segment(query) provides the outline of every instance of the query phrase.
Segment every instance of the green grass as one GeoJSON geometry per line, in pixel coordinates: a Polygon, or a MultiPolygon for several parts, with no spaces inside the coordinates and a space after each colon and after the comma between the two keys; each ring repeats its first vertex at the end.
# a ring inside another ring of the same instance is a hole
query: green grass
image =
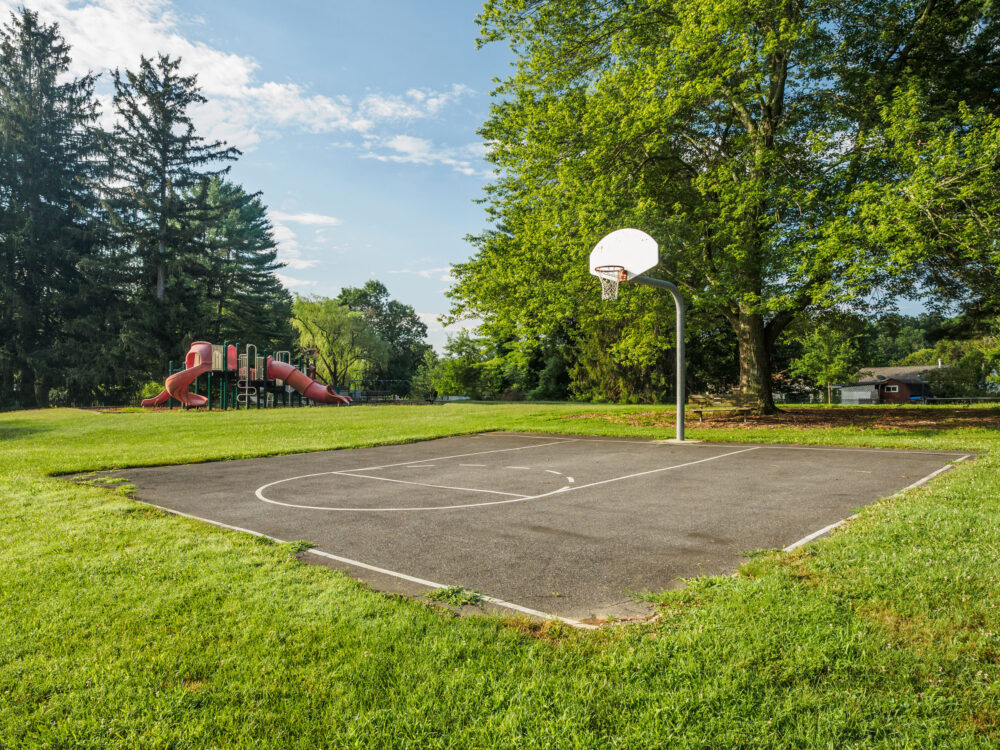
{"type": "Polygon", "coordinates": [[[283,410],[235,413],[101,413],[60,410],[0,414],[0,747],[125,747],[148,748],[261,747],[995,747],[1000,740],[1000,448],[997,431],[973,426],[890,430],[754,428],[691,430],[690,437],[717,440],[976,450],[985,454],[918,490],[869,506],[844,532],[792,553],[759,553],[734,577],[698,578],[685,590],[653,596],[662,614],[655,622],[589,632],[491,616],[456,617],[450,610],[378,593],[328,569],[297,562],[301,542],[284,545],[157,512],[128,498],[129,487],[89,486],[52,478],[52,474],[382,444],[494,429],[667,437],[671,431],[642,423],[651,407],[516,404],[283,410]]]}
{"type": "Polygon", "coordinates": [[[456,607],[471,606],[479,606],[484,602],[484,598],[480,593],[468,590],[461,586],[447,586],[432,591],[426,594],[426,598],[435,601],[451,605],[456,607]]]}

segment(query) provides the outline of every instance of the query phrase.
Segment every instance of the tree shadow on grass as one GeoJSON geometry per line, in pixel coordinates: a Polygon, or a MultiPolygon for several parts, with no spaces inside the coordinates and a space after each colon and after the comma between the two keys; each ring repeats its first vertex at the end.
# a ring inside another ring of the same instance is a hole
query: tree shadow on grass
{"type": "Polygon", "coordinates": [[[5,441],[16,440],[33,436],[39,433],[51,431],[53,428],[51,425],[40,422],[25,420],[15,420],[0,423],[0,441],[5,441]]]}

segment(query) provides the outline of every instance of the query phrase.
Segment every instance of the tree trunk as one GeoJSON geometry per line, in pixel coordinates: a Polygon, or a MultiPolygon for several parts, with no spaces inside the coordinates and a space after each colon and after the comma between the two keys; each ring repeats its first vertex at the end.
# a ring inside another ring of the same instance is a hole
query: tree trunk
{"type": "Polygon", "coordinates": [[[35,404],[37,408],[48,408],[49,404],[49,396],[50,390],[46,382],[45,374],[36,374],[34,385],[35,404]]]}
{"type": "Polygon", "coordinates": [[[23,364],[20,369],[20,405],[24,408],[29,409],[36,407],[35,374],[34,369],[29,365],[23,364]]]}
{"type": "Polygon", "coordinates": [[[156,299],[162,303],[165,297],[166,271],[165,263],[166,253],[166,242],[162,235],[159,243],[158,250],[156,286],[156,299]]]}
{"type": "Polygon", "coordinates": [[[740,370],[739,389],[742,396],[748,400],[748,404],[756,413],[769,414],[777,412],[771,390],[771,366],[763,317],[758,313],[750,313],[741,308],[737,323],[737,332],[740,370]]]}

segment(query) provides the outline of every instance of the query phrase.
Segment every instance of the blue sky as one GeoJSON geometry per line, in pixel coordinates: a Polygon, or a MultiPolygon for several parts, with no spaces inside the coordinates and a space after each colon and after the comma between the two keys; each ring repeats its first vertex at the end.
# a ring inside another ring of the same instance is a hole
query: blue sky
{"type": "MultiPolygon", "coordinates": [[[[223,138],[244,151],[231,176],[250,191],[262,190],[287,267],[281,272],[287,286],[298,293],[330,295],[375,277],[385,283],[393,297],[413,306],[431,328],[431,340],[439,348],[446,336],[434,319],[448,309],[449,267],[472,252],[463,237],[484,227],[483,207],[474,204],[490,176],[477,130],[488,114],[492,79],[507,74],[510,52],[496,44],[477,51],[474,17],[479,4],[457,0],[342,2],[236,0],[28,0],[27,6],[58,23],[73,49],[74,73],[136,66],[140,53],[166,52],[183,58],[187,73],[195,72],[209,102],[194,115],[203,134],[223,138]]],[[[20,3],[0,0],[2,15],[20,3]]],[[[109,90],[105,82],[100,93],[107,103],[109,90]]]]}

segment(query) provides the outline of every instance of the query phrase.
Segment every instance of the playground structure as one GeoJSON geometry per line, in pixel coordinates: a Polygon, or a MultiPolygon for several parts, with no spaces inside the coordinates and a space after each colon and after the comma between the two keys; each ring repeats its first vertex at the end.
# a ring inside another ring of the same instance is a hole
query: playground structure
{"type": "Polygon", "coordinates": [[[155,397],[141,401],[142,407],[173,406],[175,401],[183,407],[202,407],[223,409],[304,406],[313,404],[350,405],[351,397],[337,393],[334,387],[313,380],[316,365],[308,359],[300,357],[293,363],[290,351],[259,352],[254,344],[246,344],[240,354],[238,344],[215,345],[199,340],[191,344],[182,368],[175,372],[170,362],[164,390],[155,397]]]}

